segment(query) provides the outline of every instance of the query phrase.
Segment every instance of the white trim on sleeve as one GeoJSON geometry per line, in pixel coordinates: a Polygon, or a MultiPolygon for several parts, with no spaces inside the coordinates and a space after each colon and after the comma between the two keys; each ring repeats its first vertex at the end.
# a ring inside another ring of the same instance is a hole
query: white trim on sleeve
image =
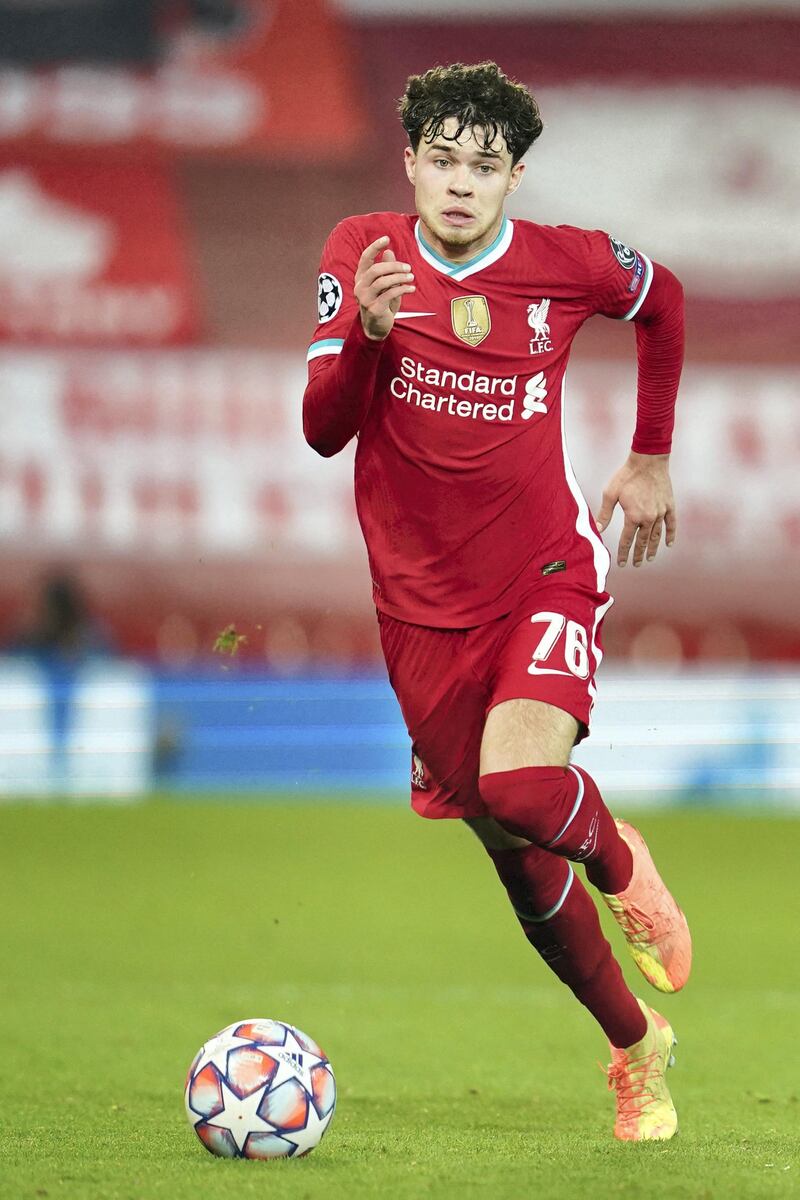
{"type": "Polygon", "coordinates": [[[646,255],[640,254],[645,264],[645,277],[642,284],[639,295],[632,307],[621,319],[625,321],[629,321],[637,314],[648,294],[652,281],[654,272],[652,263],[646,255]]]}

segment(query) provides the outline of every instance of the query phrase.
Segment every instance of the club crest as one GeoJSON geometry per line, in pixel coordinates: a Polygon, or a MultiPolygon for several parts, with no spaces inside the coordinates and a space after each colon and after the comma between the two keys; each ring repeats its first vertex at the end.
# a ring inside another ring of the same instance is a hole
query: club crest
{"type": "Polygon", "coordinates": [[[420,758],[416,753],[412,753],[412,764],[411,785],[413,789],[420,790],[428,790],[428,785],[427,772],[424,764],[420,758]]]}
{"type": "Polygon", "coordinates": [[[458,338],[473,347],[479,345],[489,333],[491,328],[491,320],[488,303],[484,295],[454,298],[451,303],[451,317],[453,330],[458,338]]]}
{"type": "Polygon", "coordinates": [[[527,313],[528,323],[532,330],[532,335],[529,345],[530,354],[539,354],[554,349],[550,337],[550,326],[547,319],[551,302],[549,298],[543,298],[539,303],[533,302],[528,306],[527,313]]]}

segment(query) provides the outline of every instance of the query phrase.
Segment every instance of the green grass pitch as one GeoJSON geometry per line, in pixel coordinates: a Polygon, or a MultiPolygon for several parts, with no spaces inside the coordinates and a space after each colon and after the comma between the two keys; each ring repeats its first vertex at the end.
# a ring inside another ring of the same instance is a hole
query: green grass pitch
{"type": "MultiPolygon", "coordinates": [[[[459,823],[424,823],[400,806],[336,805],[309,797],[302,803],[188,803],[167,798],[131,807],[0,806],[0,895],[4,957],[0,997],[0,1196],[5,1200],[233,1200],[242,1196],[295,1200],[471,1198],[742,1200],[800,1195],[800,1029],[797,885],[800,820],[699,810],[648,814],[639,821],[694,930],[696,970],[684,994],[654,1001],[672,1021],[679,1039],[677,1068],[670,1074],[681,1133],[668,1144],[618,1145],[611,1136],[613,1100],[597,1062],[607,1063],[607,1047],[590,1018],[528,948],[476,840],[459,823]],[[182,1091],[186,1068],[200,1044],[223,1025],[253,1015],[292,1021],[320,1041],[332,1059],[339,1087],[338,1110],[322,1145],[305,1160],[267,1163],[216,1160],[199,1144],[184,1117],[182,1091]]],[[[625,969],[638,994],[655,1000],[631,963],[625,969]]],[[[628,962],[617,931],[606,924],[612,943],[628,962]]]]}

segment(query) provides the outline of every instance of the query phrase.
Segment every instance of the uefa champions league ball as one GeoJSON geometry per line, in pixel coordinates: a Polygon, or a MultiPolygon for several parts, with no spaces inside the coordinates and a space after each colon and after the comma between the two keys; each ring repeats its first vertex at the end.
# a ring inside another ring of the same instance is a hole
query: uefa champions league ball
{"type": "Polygon", "coordinates": [[[336,1084],[331,1064],[318,1045],[297,1028],[273,1019],[247,1019],[226,1027],[202,1046],[189,1069],[184,1090],[187,1116],[198,1137],[210,1152],[221,1157],[256,1159],[303,1156],[316,1147],[330,1124],[336,1103],[336,1084]]]}

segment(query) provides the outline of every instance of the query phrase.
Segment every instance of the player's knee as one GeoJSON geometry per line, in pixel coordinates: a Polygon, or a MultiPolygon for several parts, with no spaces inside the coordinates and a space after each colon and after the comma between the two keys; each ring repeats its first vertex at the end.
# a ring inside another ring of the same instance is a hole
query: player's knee
{"type": "Polygon", "coordinates": [[[481,776],[479,784],[480,794],[488,812],[494,820],[511,833],[542,846],[551,840],[558,831],[560,815],[568,801],[573,779],[566,767],[527,767],[515,771],[495,772],[481,776]]]}
{"type": "Polygon", "coordinates": [[[494,851],[503,851],[527,848],[530,844],[529,839],[525,839],[514,836],[501,826],[493,819],[489,817],[478,817],[476,818],[463,818],[464,822],[475,834],[490,854],[494,851]]]}

